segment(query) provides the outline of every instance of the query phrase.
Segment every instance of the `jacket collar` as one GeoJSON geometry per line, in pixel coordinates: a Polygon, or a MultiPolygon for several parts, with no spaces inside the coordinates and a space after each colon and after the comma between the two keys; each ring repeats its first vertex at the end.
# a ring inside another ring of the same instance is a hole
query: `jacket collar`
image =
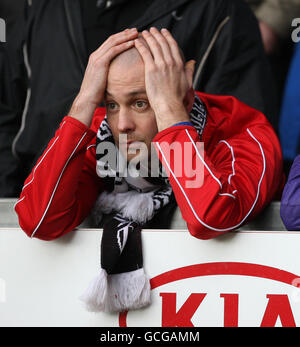
{"type": "MultiPolygon", "coordinates": [[[[82,19],[80,5],[79,0],[64,0],[64,8],[66,13],[67,23],[69,30],[74,46],[74,48],[78,56],[81,69],[83,74],[85,69],[88,58],[85,48],[85,42],[82,24],[82,19]]],[[[132,23],[131,27],[136,27],[140,31],[150,26],[151,24],[167,14],[175,11],[185,4],[192,0],[154,0],[142,17],[138,18],[136,22],[132,23]]],[[[131,0],[113,0],[116,4],[129,2],[131,0]]]]}
{"type": "Polygon", "coordinates": [[[146,28],[152,23],[169,13],[172,13],[185,4],[191,1],[192,0],[165,0],[163,1],[159,0],[157,1],[153,1],[152,5],[148,8],[144,15],[131,25],[133,26],[131,27],[135,27],[139,30],[142,30],[146,28]]]}

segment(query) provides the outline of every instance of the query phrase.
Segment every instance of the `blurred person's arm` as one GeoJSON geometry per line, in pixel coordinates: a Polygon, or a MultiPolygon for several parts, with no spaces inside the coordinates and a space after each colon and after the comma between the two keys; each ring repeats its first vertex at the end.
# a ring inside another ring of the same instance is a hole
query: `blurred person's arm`
{"type": "Polygon", "coordinates": [[[291,31],[291,24],[293,19],[300,16],[300,0],[264,0],[254,11],[257,18],[259,22],[263,41],[265,49],[267,54],[272,54],[278,49],[280,44],[280,40],[287,39],[291,31]]]}
{"type": "Polygon", "coordinates": [[[300,230],[300,156],[298,155],[295,159],[289,174],[288,180],[285,186],[283,191],[280,210],[280,214],[283,221],[288,231],[289,230],[300,230]]]}
{"type": "Polygon", "coordinates": [[[279,48],[279,44],[280,40],[279,37],[272,27],[265,23],[261,21],[259,24],[265,51],[268,55],[272,54],[279,48]]]}

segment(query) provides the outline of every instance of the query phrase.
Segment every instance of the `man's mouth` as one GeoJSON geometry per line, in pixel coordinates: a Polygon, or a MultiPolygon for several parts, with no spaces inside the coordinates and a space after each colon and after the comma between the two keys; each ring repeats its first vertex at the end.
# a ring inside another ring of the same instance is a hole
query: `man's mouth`
{"type": "Polygon", "coordinates": [[[140,147],[142,143],[143,145],[144,143],[145,142],[138,140],[129,140],[127,141],[119,142],[119,145],[123,147],[140,147]]]}
{"type": "Polygon", "coordinates": [[[127,141],[126,145],[127,145],[128,148],[130,146],[131,148],[140,147],[142,146],[140,145],[145,143],[140,141],[134,140],[130,140],[132,141],[127,141]]]}

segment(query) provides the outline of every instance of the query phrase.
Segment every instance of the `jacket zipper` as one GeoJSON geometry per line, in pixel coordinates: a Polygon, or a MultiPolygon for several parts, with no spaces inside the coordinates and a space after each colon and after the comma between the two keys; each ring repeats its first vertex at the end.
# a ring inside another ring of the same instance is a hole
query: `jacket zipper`
{"type": "MultiPolygon", "coordinates": [[[[16,144],[22,133],[25,127],[26,118],[28,111],[31,94],[31,89],[29,86],[27,89],[27,93],[26,97],[25,104],[23,111],[22,116],[21,126],[12,143],[12,148],[11,146],[12,153],[15,158],[20,159],[16,151],[16,144]]],[[[27,43],[25,42],[23,46],[23,50],[24,64],[26,68],[28,79],[29,81],[31,77],[31,70],[29,62],[28,57],[27,43]]]]}

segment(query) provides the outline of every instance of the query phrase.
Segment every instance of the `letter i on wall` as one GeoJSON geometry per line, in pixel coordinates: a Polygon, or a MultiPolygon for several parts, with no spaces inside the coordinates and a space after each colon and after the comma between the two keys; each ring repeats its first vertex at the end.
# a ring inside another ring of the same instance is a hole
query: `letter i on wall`
{"type": "Polygon", "coordinates": [[[4,20],[5,19],[0,18],[0,42],[6,42],[6,24],[4,20]]]}

